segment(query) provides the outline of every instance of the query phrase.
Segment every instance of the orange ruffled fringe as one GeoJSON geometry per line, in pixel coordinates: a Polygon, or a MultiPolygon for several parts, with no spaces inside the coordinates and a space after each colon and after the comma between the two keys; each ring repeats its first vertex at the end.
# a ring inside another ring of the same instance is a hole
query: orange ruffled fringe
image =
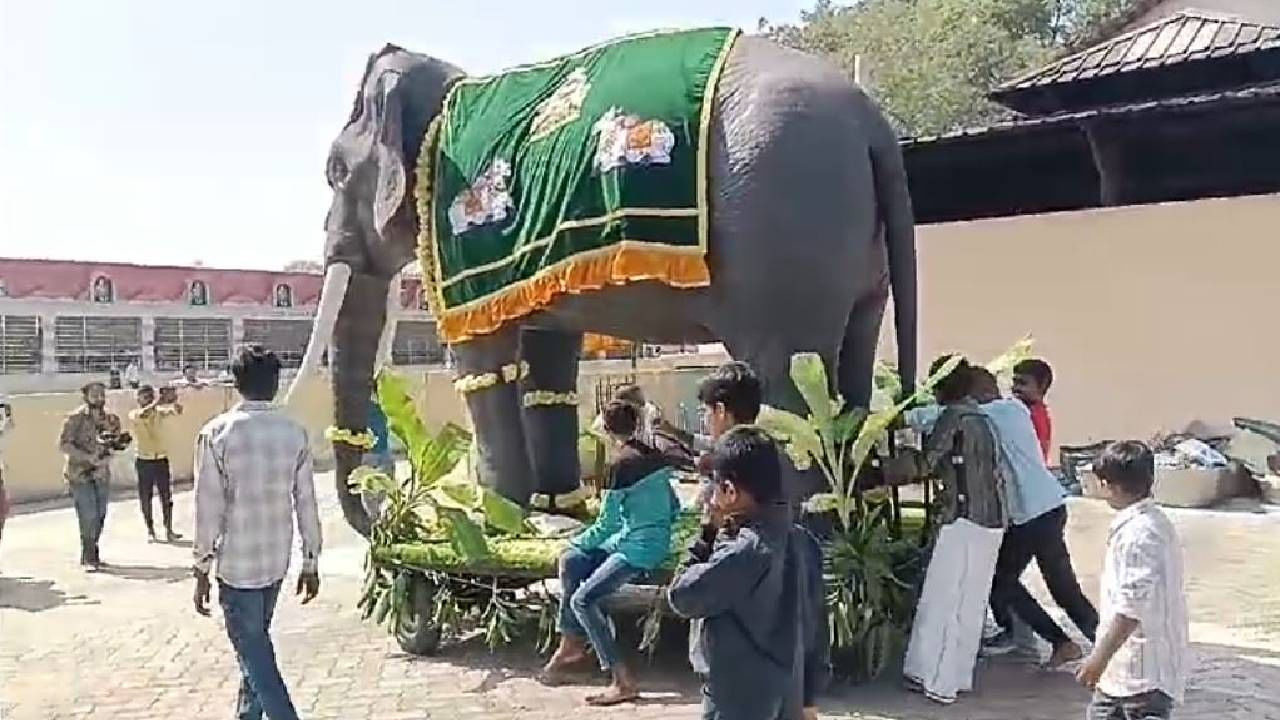
{"type": "Polygon", "coordinates": [[[652,280],[677,288],[707,287],[710,283],[710,273],[703,254],[686,250],[681,252],[665,251],[652,245],[638,247],[624,242],[614,246],[568,259],[539,273],[533,277],[459,309],[445,311],[438,321],[440,334],[446,342],[453,343],[494,332],[507,322],[524,316],[549,305],[557,296],[601,289],[605,286],[652,280]]]}

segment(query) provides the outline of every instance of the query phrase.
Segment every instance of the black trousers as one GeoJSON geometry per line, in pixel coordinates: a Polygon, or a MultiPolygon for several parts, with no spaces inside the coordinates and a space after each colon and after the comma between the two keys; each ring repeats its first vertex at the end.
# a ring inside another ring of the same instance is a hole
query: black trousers
{"type": "Polygon", "coordinates": [[[1134,696],[1122,698],[1112,697],[1096,690],[1087,712],[1087,720],[1168,720],[1172,715],[1174,704],[1171,697],[1160,691],[1153,691],[1134,696]]]}
{"type": "Polygon", "coordinates": [[[159,495],[164,526],[166,530],[172,530],[172,512],[173,508],[170,467],[167,459],[144,459],[140,458],[135,460],[139,499],[145,524],[149,532],[154,534],[154,526],[152,500],[155,493],[159,495]]]}
{"type": "Polygon", "coordinates": [[[1051,596],[1089,640],[1094,641],[1099,620],[1097,611],[1084,594],[1076,577],[1065,539],[1067,508],[1062,506],[1021,525],[1012,525],[1006,531],[998,557],[991,598],[993,614],[997,623],[1006,630],[1011,627],[1011,615],[1016,614],[1038,635],[1055,646],[1067,642],[1070,638],[1050,617],[1023,585],[1021,577],[1031,561],[1035,560],[1051,596]]]}

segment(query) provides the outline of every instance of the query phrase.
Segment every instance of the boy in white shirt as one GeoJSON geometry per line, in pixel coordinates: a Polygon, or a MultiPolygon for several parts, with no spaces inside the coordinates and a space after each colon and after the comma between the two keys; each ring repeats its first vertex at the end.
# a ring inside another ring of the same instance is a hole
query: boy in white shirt
{"type": "Polygon", "coordinates": [[[1096,647],[1076,675],[1081,683],[1095,691],[1087,720],[1165,720],[1171,717],[1174,705],[1182,702],[1188,668],[1188,625],[1181,544],[1173,524],[1150,496],[1155,474],[1153,453],[1141,442],[1127,441],[1110,445],[1094,465],[1094,472],[1100,479],[1109,504],[1118,511],[1110,527],[1103,577],[1101,619],[1096,647]]]}

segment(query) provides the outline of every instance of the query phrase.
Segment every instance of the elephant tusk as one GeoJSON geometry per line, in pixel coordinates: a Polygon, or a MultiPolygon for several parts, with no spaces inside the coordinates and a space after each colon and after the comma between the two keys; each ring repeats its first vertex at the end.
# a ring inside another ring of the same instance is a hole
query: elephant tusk
{"type": "Polygon", "coordinates": [[[327,268],[324,277],[321,295],[308,344],[301,364],[284,397],[283,404],[288,407],[305,378],[315,373],[319,366],[322,355],[331,342],[338,315],[342,305],[352,273],[351,266],[341,263],[334,263],[327,268]]]}

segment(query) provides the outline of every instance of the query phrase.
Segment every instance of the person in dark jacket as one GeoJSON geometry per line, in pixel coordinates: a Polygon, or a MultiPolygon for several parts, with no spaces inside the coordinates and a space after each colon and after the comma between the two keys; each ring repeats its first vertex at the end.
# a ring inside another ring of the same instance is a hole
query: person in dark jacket
{"type": "Polygon", "coordinates": [[[791,512],[782,492],[780,454],[774,441],[758,427],[744,426],[731,429],[717,441],[710,460],[715,482],[712,499],[713,517],[721,529],[713,538],[708,531],[690,549],[667,592],[671,608],[684,618],[703,619],[699,647],[704,656],[703,720],[789,720],[800,716],[804,659],[808,646],[803,636],[808,613],[804,613],[805,570],[800,543],[792,543],[791,512]]]}
{"type": "Polygon", "coordinates": [[[618,448],[607,474],[604,504],[596,521],[574,539],[560,560],[561,603],[560,618],[561,644],[543,670],[542,679],[545,684],[560,684],[565,671],[587,659],[586,647],[590,644],[602,668],[612,674],[612,684],[604,693],[587,698],[589,705],[610,706],[638,699],[639,692],[634,675],[619,654],[611,623],[601,607],[604,600],[633,578],[659,567],[669,554],[672,526],[680,505],[671,486],[671,468],[665,456],[636,438],[640,414],[634,405],[625,401],[612,401],[603,411],[604,427],[618,448]]]}
{"type": "Polygon", "coordinates": [[[830,645],[826,607],[826,595],[823,571],[823,553],[820,543],[810,530],[798,524],[793,526],[790,540],[792,561],[800,564],[801,594],[801,628],[800,659],[797,666],[802,675],[800,679],[803,720],[818,720],[816,696],[824,690],[830,675],[830,645]]]}

